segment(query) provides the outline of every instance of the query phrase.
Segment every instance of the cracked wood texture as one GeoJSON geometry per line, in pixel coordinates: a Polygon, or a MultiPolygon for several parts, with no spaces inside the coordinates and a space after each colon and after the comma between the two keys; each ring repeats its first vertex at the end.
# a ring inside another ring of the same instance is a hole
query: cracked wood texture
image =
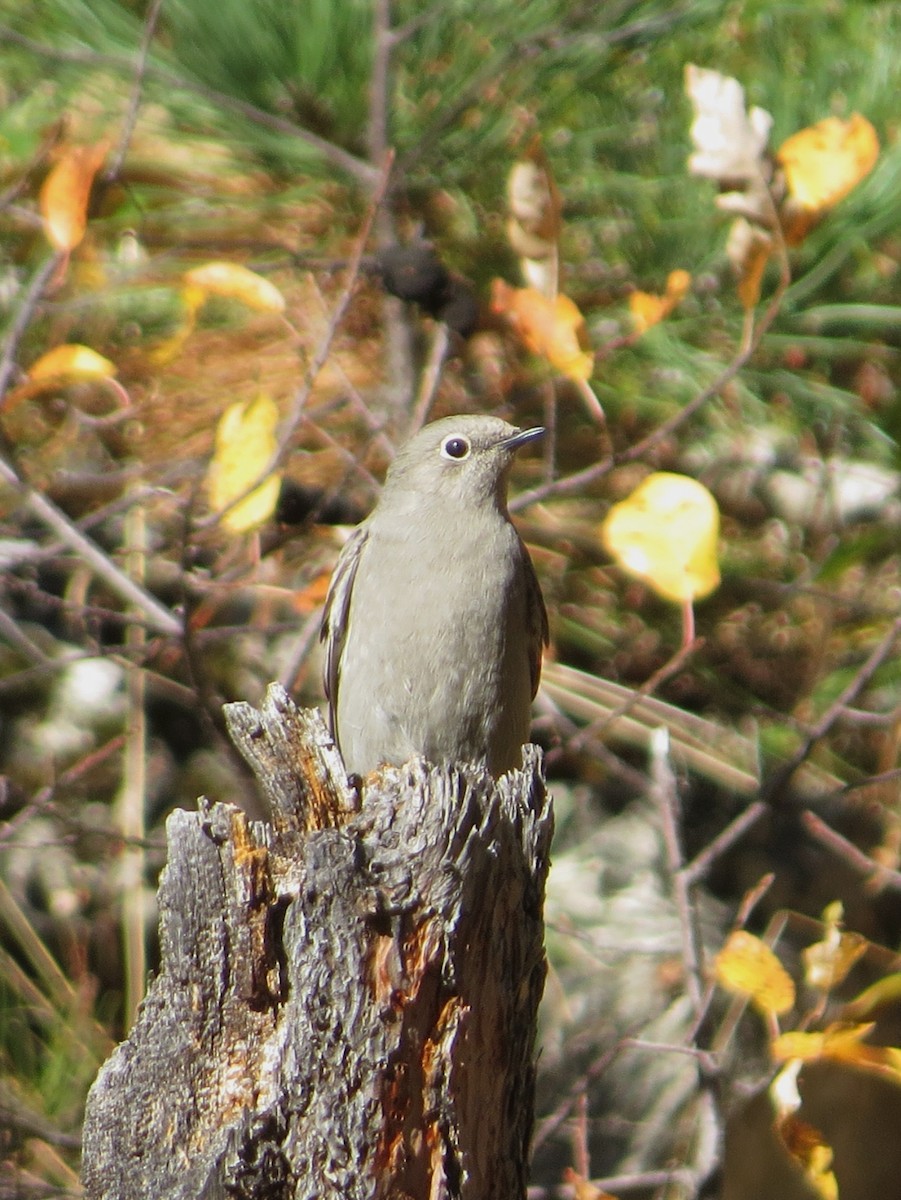
{"type": "Polygon", "coordinates": [[[131,1033],[106,1062],[89,1094],[84,1127],[83,1175],[86,1200],[176,1200],[398,1197],[416,1200],[521,1200],[525,1195],[533,1106],[536,1015],[545,976],[542,908],[553,818],[536,747],[525,747],[523,769],[497,781],[474,766],[435,770],[419,760],[370,778],[359,806],[319,713],[297,710],[280,687],[271,687],[260,712],[245,704],[227,706],[231,736],[254,770],[271,806],[271,823],[251,822],[235,807],[201,801],[198,812],[175,811],[167,823],[169,855],[159,890],[162,961],[131,1033]]]}

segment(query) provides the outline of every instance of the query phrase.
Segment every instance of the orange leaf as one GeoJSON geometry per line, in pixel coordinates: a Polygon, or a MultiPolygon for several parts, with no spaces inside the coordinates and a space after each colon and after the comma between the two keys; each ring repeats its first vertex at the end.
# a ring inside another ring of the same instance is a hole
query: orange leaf
{"type": "Polygon", "coordinates": [[[773,952],[764,942],[747,931],[740,930],[732,933],[715,959],[714,969],[717,982],[727,991],[744,996],[764,1015],[780,1015],[792,1009],[795,998],[794,983],[773,952]]]}
{"type": "Polygon", "coordinates": [[[803,208],[818,213],[832,207],[853,189],[873,168],[879,153],[879,141],[872,124],[860,114],[855,113],[846,122],[832,116],[798,132],[784,142],[777,152],[777,159],[782,165],[791,197],[803,208]]]}
{"type": "Polygon", "coordinates": [[[304,615],[308,615],[321,607],[325,600],[331,579],[331,571],[324,571],[313,578],[308,585],[293,594],[293,606],[296,611],[304,615]]]}
{"type": "Polygon", "coordinates": [[[235,299],[256,310],[280,313],[284,311],[285,301],[281,292],[271,282],[242,265],[223,261],[213,261],[189,270],[184,276],[186,302],[189,308],[196,308],[207,295],[215,295],[235,299]]]}
{"type": "Polygon", "coordinates": [[[657,472],[647,477],[626,499],[611,507],[601,527],[602,540],[608,551],[624,569],[646,582],[661,596],[676,603],[699,599],[711,593],[720,583],[717,555],[719,512],[714,497],[701,483],[689,477],[673,473],[657,472]]]}
{"type": "Polygon", "coordinates": [[[691,284],[691,276],[686,270],[678,269],[671,272],[667,279],[666,290],[663,296],[636,290],[629,297],[629,307],[637,332],[642,333],[668,316],[685,297],[691,284]]]}
{"type": "Polygon", "coordinates": [[[93,181],[106,156],[108,144],[104,141],[91,146],[76,146],[66,149],[45,178],[39,194],[39,206],[47,238],[58,251],[69,252],[81,242],[86,229],[88,202],[93,181]]]}
{"type": "Polygon", "coordinates": [[[576,382],[586,382],[593,372],[594,356],[589,347],[584,319],[576,305],[566,295],[558,295],[552,299],[531,288],[518,289],[510,286],[499,278],[492,281],[492,311],[505,316],[525,347],[532,353],[544,358],[564,376],[576,382]]]}

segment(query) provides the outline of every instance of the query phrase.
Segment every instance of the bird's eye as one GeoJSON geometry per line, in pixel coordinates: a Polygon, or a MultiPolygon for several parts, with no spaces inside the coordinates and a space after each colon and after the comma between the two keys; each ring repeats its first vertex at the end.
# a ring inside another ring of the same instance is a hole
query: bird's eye
{"type": "Polygon", "coordinates": [[[451,435],[444,440],[441,445],[441,452],[442,456],[449,459],[458,461],[467,458],[471,450],[471,445],[467,438],[457,435],[451,435]]]}

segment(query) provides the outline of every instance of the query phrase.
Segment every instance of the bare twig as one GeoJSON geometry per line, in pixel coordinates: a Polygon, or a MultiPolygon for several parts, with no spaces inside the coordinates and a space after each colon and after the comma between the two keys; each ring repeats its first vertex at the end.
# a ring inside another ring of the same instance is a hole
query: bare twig
{"type": "MultiPolygon", "coordinates": [[[[775,875],[770,873],[764,875],[742,898],[732,924],[732,931],[744,928],[753,910],[775,881],[775,875]]],[[[694,1025],[690,1032],[688,1040],[691,1044],[695,1042],[707,1016],[708,1010],[717,986],[715,979],[711,978],[707,983],[700,1012],[697,1014],[694,1025]]],[[[718,1051],[723,1048],[716,1040],[710,1052],[715,1062],[718,1051]]]]}
{"type": "Polygon", "coordinates": [[[572,1111],[593,1081],[603,1075],[623,1049],[624,1043],[618,1043],[605,1051],[574,1081],[569,1090],[552,1113],[538,1122],[532,1141],[532,1153],[558,1130],[568,1118],[572,1111]]]}
{"type": "Polygon", "coordinates": [[[854,870],[863,875],[876,888],[889,888],[893,890],[901,890],[901,872],[892,869],[880,863],[861,850],[810,810],[806,810],[801,817],[802,823],[811,836],[835,854],[854,870]]]}
{"type": "Polygon", "coordinates": [[[675,654],[659,668],[638,688],[632,691],[627,700],[600,719],[585,727],[580,735],[572,740],[577,747],[583,739],[599,738],[612,723],[630,714],[642,700],[654,694],[663,683],[680,671],[688,658],[705,643],[702,639],[697,639],[687,644],[683,644],[675,654]]]}
{"type": "Polygon", "coordinates": [[[447,356],[450,342],[449,330],[444,323],[437,323],[434,330],[428,359],[423,369],[407,435],[412,436],[425,423],[432,405],[440,382],[442,369],[447,356]]]}
{"type": "MultiPolygon", "coordinates": [[[[145,903],[144,879],[145,857],[141,844],[146,835],[145,810],[146,805],[147,759],[146,676],[141,666],[132,663],[126,668],[128,698],[126,740],[121,784],[116,807],[119,825],[124,838],[133,842],[123,850],[121,861],[121,893],[123,913],[124,996],[124,1017],[127,1028],[134,1022],[146,984],[145,903]]],[[[136,503],[128,512],[125,525],[129,573],[136,583],[143,584],[146,564],[147,542],[145,506],[136,503]]],[[[126,644],[136,654],[143,655],[146,647],[146,631],[140,624],[131,623],[126,632],[126,644]]]]}
{"type": "Polygon", "coordinates": [[[370,162],[376,167],[383,162],[388,146],[388,129],[389,73],[390,57],[393,44],[390,26],[390,0],[373,0],[373,40],[374,52],[369,84],[369,118],[367,139],[370,162]]]}
{"type": "Polygon", "coordinates": [[[311,649],[315,644],[320,630],[322,610],[318,608],[307,617],[298,634],[291,652],[281,673],[280,681],[287,690],[292,690],[296,683],[298,675],[311,649]]]}
{"type": "Polygon", "coordinates": [[[703,954],[696,909],[691,894],[692,884],[684,869],[679,826],[680,808],[677,785],[669,759],[669,737],[665,728],[659,728],[653,735],[651,762],[652,792],[660,813],[667,863],[672,882],[673,896],[680,924],[682,943],[682,955],[685,971],[686,989],[695,1014],[699,1014],[703,1004],[704,982],[703,954]]]}
{"type": "Polygon", "coordinates": [[[143,34],[135,63],[135,77],[128,107],[118,145],[103,176],[105,182],[112,182],[118,178],[136,125],[141,99],[149,52],[162,6],[164,0],[152,0],[145,18],[143,34]]]}
{"type": "Polygon", "coordinates": [[[689,885],[699,882],[707,873],[716,859],[732,847],[769,809],[764,801],[755,801],[731,822],[682,870],[689,885]]]}
{"type": "Polygon", "coordinates": [[[58,253],[52,253],[37,269],[19,306],[18,311],[8,327],[0,356],[0,405],[2,405],[15,364],[18,345],[33,316],[47,286],[57,269],[64,256],[58,253]]]}
{"type": "Polygon", "coordinates": [[[0,458],[0,478],[17,491],[33,514],[56,534],[64,544],[89,565],[96,575],[121,599],[135,607],[154,631],[170,636],[179,636],[183,628],[177,618],[154,597],[128,577],[95,543],[88,538],[48,499],[22,479],[5,459],[0,458]]]}
{"type": "Polygon", "coordinates": [[[777,770],[765,789],[764,797],[770,801],[787,784],[798,767],[804,763],[813,748],[831,729],[858,696],[892,652],[901,632],[901,616],[894,620],[889,629],[848,684],[816,723],[810,728],[796,752],[777,770]]]}

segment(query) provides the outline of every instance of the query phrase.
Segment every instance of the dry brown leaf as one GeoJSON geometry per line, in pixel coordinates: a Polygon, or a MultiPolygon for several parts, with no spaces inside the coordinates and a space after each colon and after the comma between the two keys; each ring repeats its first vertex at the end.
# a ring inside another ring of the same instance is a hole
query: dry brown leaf
{"type": "Polygon", "coordinates": [[[740,216],[732,225],[726,247],[726,252],[738,279],[737,289],[740,300],[746,311],[754,309],[759,301],[765,268],[773,251],[773,238],[767,231],[740,216]]]}
{"type": "Polygon", "coordinates": [[[802,1169],[806,1179],[821,1200],[838,1200],[839,1195],[837,1179],[832,1170],[833,1151],[818,1129],[794,1115],[788,1115],[775,1122],[775,1129],[790,1155],[795,1159],[802,1169]]]}
{"type": "Polygon", "coordinates": [[[528,285],[551,299],[557,295],[559,283],[559,263],[558,244],[561,226],[562,202],[543,150],[540,138],[535,136],[521,159],[513,165],[507,179],[507,199],[510,216],[507,225],[508,241],[520,257],[523,275],[528,285]]]}
{"type": "Polygon", "coordinates": [[[326,598],[332,574],[330,569],[319,574],[305,587],[295,592],[293,596],[293,606],[296,611],[304,615],[308,615],[321,608],[326,598]]]}
{"type": "Polygon", "coordinates": [[[755,106],[746,112],[744,91],[738,81],[717,71],[688,64],[685,69],[685,89],[695,110],[690,132],[694,148],[688,163],[690,173],[714,180],[722,190],[715,203],[722,209],[767,225],[771,208],[766,189],[772,171],[766,153],[773,117],[765,110],[755,106]]]}

